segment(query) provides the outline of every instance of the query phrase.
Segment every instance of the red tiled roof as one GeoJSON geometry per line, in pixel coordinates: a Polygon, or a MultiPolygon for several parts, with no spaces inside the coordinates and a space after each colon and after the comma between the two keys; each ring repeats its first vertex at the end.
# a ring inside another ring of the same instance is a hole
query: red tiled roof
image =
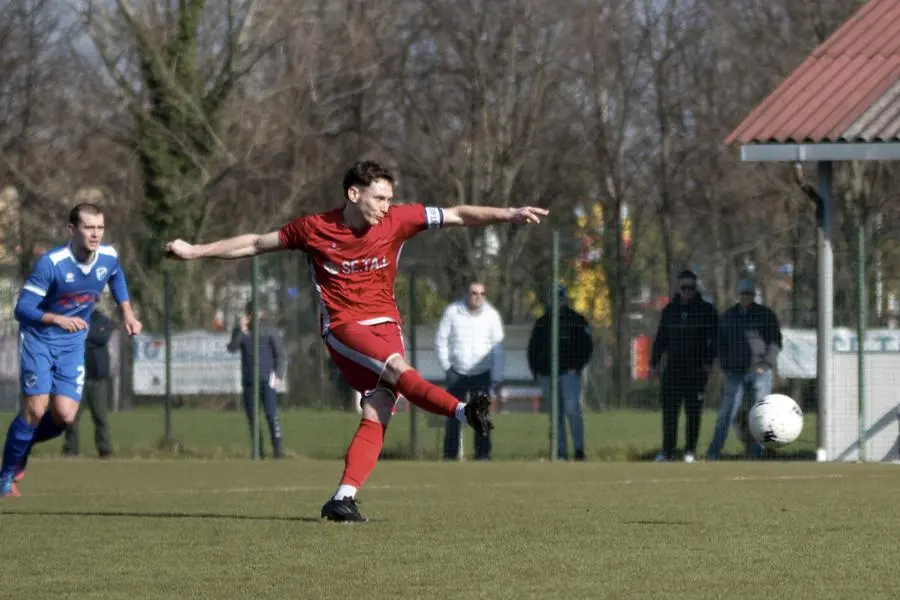
{"type": "Polygon", "coordinates": [[[843,24],[808,57],[799,67],[750,113],[726,139],[726,143],[766,143],[869,142],[900,141],[900,0],[871,0],[843,24]]]}

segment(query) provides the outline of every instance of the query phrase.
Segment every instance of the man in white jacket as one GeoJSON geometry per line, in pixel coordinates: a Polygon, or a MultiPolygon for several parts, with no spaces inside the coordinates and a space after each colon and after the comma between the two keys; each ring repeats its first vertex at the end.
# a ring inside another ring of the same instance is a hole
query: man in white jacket
{"type": "MultiPolygon", "coordinates": [[[[497,310],[486,301],[485,285],[476,279],[469,284],[466,297],[449,305],[445,310],[436,333],[435,346],[441,368],[445,371],[447,391],[464,402],[467,395],[482,391],[497,395],[504,376],[504,332],[502,320],[497,310]]],[[[459,421],[447,418],[444,443],[444,459],[455,460],[460,456],[460,434],[459,421]]],[[[475,460],[489,460],[491,453],[490,433],[484,436],[475,435],[475,460]]]]}

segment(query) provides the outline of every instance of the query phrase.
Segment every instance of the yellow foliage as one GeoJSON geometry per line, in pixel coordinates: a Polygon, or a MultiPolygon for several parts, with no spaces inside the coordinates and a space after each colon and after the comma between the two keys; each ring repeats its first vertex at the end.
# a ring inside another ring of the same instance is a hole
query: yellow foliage
{"type": "MultiPolygon", "coordinates": [[[[580,256],[576,258],[575,272],[572,278],[562,283],[568,288],[571,307],[581,313],[595,326],[604,326],[610,323],[610,302],[605,272],[599,259],[602,255],[602,207],[598,204],[594,204],[589,214],[583,211],[576,216],[577,231],[575,235],[582,243],[580,256]]],[[[533,316],[540,316],[544,311],[543,298],[538,298],[536,292],[530,291],[526,300],[534,303],[533,316]]]]}
{"type": "Polygon", "coordinates": [[[600,264],[582,264],[577,268],[574,280],[569,286],[570,301],[574,309],[583,314],[594,326],[602,326],[609,325],[610,319],[610,306],[607,282],[605,274],[600,264]]]}

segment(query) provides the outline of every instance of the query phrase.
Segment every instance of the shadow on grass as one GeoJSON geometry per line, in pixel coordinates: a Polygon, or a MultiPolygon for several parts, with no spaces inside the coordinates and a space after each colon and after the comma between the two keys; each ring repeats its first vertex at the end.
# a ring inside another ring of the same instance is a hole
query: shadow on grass
{"type": "Polygon", "coordinates": [[[137,511],[110,511],[106,510],[82,511],[31,510],[27,511],[13,511],[0,513],[0,517],[28,515],[26,516],[56,516],[89,517],[136,518],[161,519],[214,519],[260,521],[273,521],[319,523],[325,521],[317,517],[299,516],[279,516],[206,513],[157,512],[137,511]]]}

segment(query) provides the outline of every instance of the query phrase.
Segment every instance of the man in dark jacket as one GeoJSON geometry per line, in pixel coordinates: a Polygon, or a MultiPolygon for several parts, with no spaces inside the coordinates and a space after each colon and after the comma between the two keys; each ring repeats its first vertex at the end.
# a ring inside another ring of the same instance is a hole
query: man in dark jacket
{"type": "Polygon", "coordinates": [[[97,308],[92,313],[91,320],[85,344],[85,378],[82,398],[73,424],[66,429],[63,451],[66,456],[76,456],[80,453],[78,432],[80,419],[85,407],[89,407],[94,427],[95,446],[101,459],[110,457],[113,452],[108,417],[108,408],[111,372],[108,344],[116,328],[116,324],[97,308]]]}
{"type": "MultiPolygon", "coordinates": [[[[581,402],[582,372],[590,360],[593,350],[591,327],[584,317],[569,306],[567,290],[561,285],[558,290],[559,298],[559,380],[558,398],[560,408],[558,425],[559,431],[557,456],[561,459],[567,459],[567,441],[565,423],[568,419],[571,430],[575,460],[585,460],[583,413],[581,402]]],[[[551,316],[548,304],[546,311],[536,322],[531,333],[527,354],[530,372],[540,382],[545,408],[549,407],[550,395],[551,353],[551,316]]]]}
{"type": "Polygon", "coordinates": [[[673,460],[676,446],[679,414],[684,402],[686,421],[684,462],[694,463],[703,406],[703,396],[715,355],[716,347],[717,312],[711,303],[703,300],[697,288],[697,277],[691,270],[684,270],[678,275],[679,291],[663,310],[653,345],[650,363],[651,369],[655,376],[662,358],[666,355],[666,365],[661,380],[663,435],[662,451],[656,458],[657,462],[673,460]]]}
{"type": "MultiPolygon", "coordinates": [[[[745,392],[752,395],[754,404],[772,392],[773,371],[776,367],[779,354],[782,348],[782,335],[778,318],[772,310],[755,302],[756,291],[753,282],[743,279],[738,285],[739,302],[723,314],[719,324],[718,339],[718,355],[721,367],[725,374],[725,384],[718,415],[714,437],[707,451],[707,459],[714,460],[718,459],[728,435],[728,431],[741,408],[745,392]]],[[[762,447],[755,443],[750,443],[750,456],[762,457],[762,447]]]]}
{"type": "MultiPolygon", "coordinates": [[[[259,311],[256,319],[251,319],[253,313],[251,303],[248,303],[244,314],[235,328],[227,348],[229,352],[240,352],[242,369],[243,403],[252,432],[253,413],[255,408],[255,401],[261,401],[268,424],[274,457],[279,458],[283,457],[282,439],[277,411],[277,392],[285,373],[285,354],[280,334],[265,322],[263,311],[259,311]],[[251,327],[259,326],[259,378],[260,388],[256,394],[253,389],[253,344],[251,327]]],[[[262,437],[260,436],[259,456],[264,457],[262,437]]]]}

